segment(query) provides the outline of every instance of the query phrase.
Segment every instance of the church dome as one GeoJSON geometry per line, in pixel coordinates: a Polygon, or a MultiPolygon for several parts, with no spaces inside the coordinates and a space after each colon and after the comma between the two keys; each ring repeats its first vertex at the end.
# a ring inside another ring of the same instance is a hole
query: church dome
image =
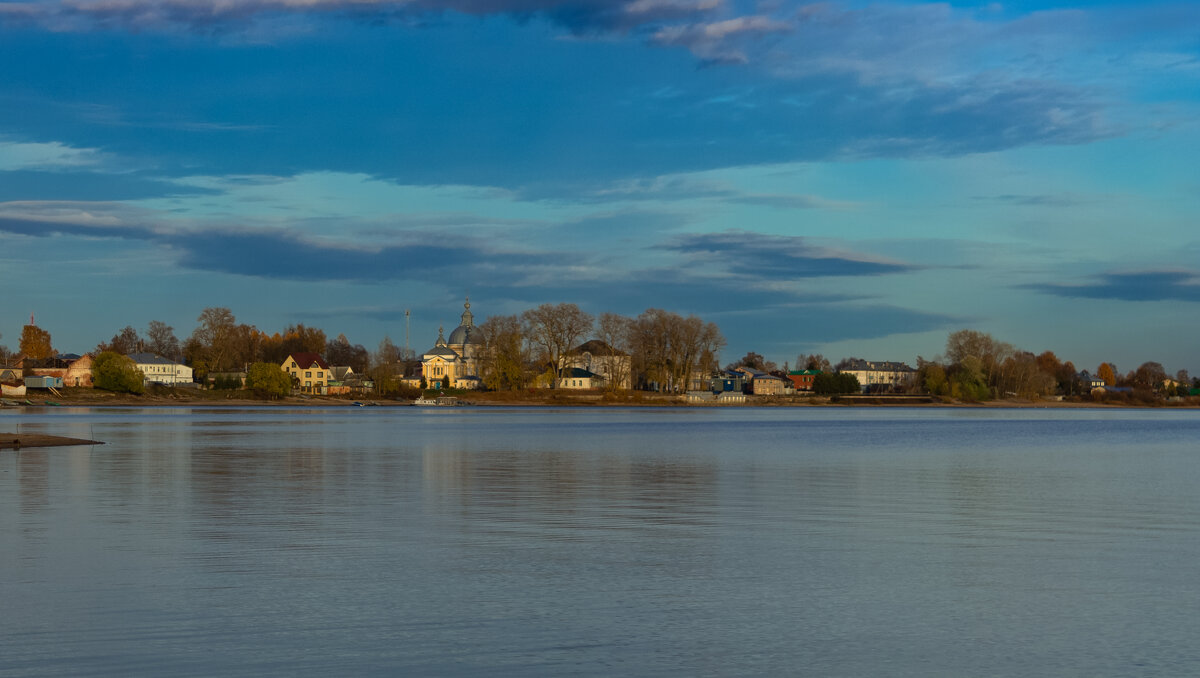
{"type": "Polygon", "coordinates": [[[448,343],[453,345],[466,344],[483,344],[482,334],[477,327],[462,325],[453,330],[449,336],[448,343]]]}
{"type": "Polygon", "coordinates": [[[473,315],[470,310],[469,298],[464,305],[464,311],[461,317],[461,324],[452,331],[447,342],[449,345],[480,345],[484,343],[484,338],[482,333],[478,328],[473,325],[473,315]]]}

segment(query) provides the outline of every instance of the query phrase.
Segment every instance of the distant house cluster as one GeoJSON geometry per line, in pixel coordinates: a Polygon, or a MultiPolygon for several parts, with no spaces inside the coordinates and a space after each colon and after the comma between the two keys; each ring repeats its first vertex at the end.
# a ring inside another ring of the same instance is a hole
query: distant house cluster
{"type": "Polygon", "coordinates": [[[839,369],[839,373],[852,375],[856,377],[864,392],[889,392],[911,383],[916,374],[916,370],[901,362],[880,361],[870,361],[859,359],[853,359],[839,369]]]}

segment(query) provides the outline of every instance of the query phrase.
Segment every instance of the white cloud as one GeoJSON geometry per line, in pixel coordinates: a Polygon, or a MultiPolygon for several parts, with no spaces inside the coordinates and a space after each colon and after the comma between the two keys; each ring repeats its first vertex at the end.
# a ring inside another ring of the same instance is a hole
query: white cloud
{"type": "Polygon", "coordinates": [[[0,138],[0,171],[39,170],[59,170],[86,167],[94,167],[102,162],[103,156],[97,148],[75,148],[59,142],[29,142],[7,141],[0,138]]]}

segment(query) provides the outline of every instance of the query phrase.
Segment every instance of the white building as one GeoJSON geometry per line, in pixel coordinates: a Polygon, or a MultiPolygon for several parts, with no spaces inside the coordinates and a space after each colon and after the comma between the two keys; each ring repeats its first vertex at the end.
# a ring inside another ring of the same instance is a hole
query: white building
{"type": "Polygon", "coordinates": [[[901,362],[881,361],[871,361],[856,359],[850,361],[850,364],[838,370],[842,374],[853,374],[858,380],[863,391],[890,391],[909,384],[915,376],[916,370],[901,362]]]}
{"type": "Polygon", "coordinates": [[[145,376],[145,383],[157,383],[170,385],[175,384],[189,384],[193,382],[193,368],[150,353],[135,353],[127,356],[134,361],[135,365],[145,376]]]}

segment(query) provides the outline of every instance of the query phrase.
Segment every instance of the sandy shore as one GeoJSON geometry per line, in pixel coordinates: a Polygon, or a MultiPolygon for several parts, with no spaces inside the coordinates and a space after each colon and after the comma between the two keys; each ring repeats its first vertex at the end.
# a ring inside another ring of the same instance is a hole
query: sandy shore
{"type": "Polygon", "coordinates": [[[89,440],[42,434],[0,432],[0,449],[15,449],[104,444],[104,442],[89,440]]]}

